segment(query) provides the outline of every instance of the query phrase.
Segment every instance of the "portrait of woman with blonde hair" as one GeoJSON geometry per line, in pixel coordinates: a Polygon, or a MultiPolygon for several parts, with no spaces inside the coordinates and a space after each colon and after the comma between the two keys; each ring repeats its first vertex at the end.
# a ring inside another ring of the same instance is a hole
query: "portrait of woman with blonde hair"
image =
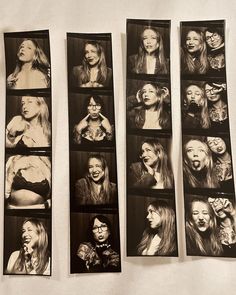
{"type": "Polygon", "coordinates": [[[204,38],[204,34],[201,30],[197,29],[189,29],[186,33],[183,38],[183,41],[181,53],[181,72],[184,74],[206,74],[207,71],[209,67],[207,57],[207,52],[206,43],[204,38]]]}
{"type": "Polygon", "coordinates": [[[20,45],[18,50],[17,55],[16,65],[14,70],[7,78],[7,88],[12,89],[35,89],[50,88],[50,65],[47,57],[40,46],[38,42],[34,39],[25,39],[20,45]]]}
{"type": "Polygon", "coordinates": [[[129,56],[128,63],[128,69],[131,73],[140,74],[167,74],[169,70],[169,66],[168,61],[165,56],[163,40],[161,33],[159,32],[157,28],[150,26],[146,26],[142,31],[140,37],[140,44],[138,49],[138,53],[133,55],[129,56]]]}
{"type": "Polygon", "coordinates": [[[10,148],[17,147],[46,147],[50,146],[51,142],[51,125],[49,121],[49,113],[48,106],[45,100],[45,98],[41,97],[24,96],[20,98],[21,104],[21,114],[13,117],[7,125],[6,132],[6,147],[10,148]]]}

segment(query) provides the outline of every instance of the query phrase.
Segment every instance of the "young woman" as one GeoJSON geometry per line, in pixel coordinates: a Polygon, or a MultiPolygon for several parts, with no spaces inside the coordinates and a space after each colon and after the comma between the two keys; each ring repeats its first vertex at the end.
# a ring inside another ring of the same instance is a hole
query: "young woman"
{"type": "Polygon", "coordinates": [[[87,165],[87,170],[84,178],[78,180],[75,185],[75,200],[76,204],[81,205],[85,205],[113,204],[117,203],[117,188],[115,183],[110,182],[109,177],[109,171],[107,163],[104,157],[100,154],[92,154],[88,156],[87,165]]]}
{"type": "Polygon", "coordinates": [[[33,218],[28,218],[23,222],[22,229],[21,237],[22,243],[21,249],[12,253],[9,259],[6,272],[9,274],[29,274],[46,275],[50,275],[50,256],[48,246],[48,237],[47,230],[43,222],[37,219],[33,218]]]}
{"type": "Polygon", "coordinates": [[[153,139],[147,139],[142,142],[140,156],[141,162],[134,163],[130,165],[129,185],[135,187],[143,188],[162,189],[168,189],[173,188],[173,176],[168,159],[166,152],[161,144],[157,140],[153,139]]]}
{"type": "Polygon", "coordinates": [[[183,106],[183,127],[186,128],[194,128],[205,129],[209,128],[210,124],[209,116],[208,115],[207,100],[204,95],[204,91],[199,85],[195,84],[191,84],[186,87],[184,91],[183,106]]]}
{"type": "Polygon", "coordinates": [[[128,118],[128,126],[132,128],[145,129],[167,129],[171,127],[170,106],[170,97],[168,88],[164,87],[160,87],[152,83],[147,83],[137,92],[136,96],[130,96],[127,103],[128,113],[127,120],[128,118]]]}
{"type": "Polygon", "coordinates": [[[49,121],[49,114],[48,107],[43,97],[39,97],[23,96],[21,99],[21,115],[14,116],[8,124],[6,130],[6,147],[46,147],[50,146],[51,138],[51,125],[49,121]]]}
{"type": "Polygon", "coordinates": [[[21,155],[10,156],[7,161],[6,166],[6,177],[5,196],[6,204],[7,208],[12,209],[46,209],[50,206],[51,186],[51,163],[48,157],[42,156],[37,156],[31,155],[29,156],[21,155]]]}
{"type": "Polygon", "coordinates": [[[120,267],[120,257],[118,253],[114,249],[113,251],[111,224],[109,220],[106,216],[102,215],[95,215],[91,220],[89,224],[88,233],[88,242],[84,242],[79,245],[77,252],[77,256],[79,259],[79,268],[86,272],[100,272],[119,271],[120,267]]]}
{"type": "Polygon", "coordinates": [[[208,48],[208,55],[207,55],[209,63],[210,68],[210,72],[215,73],[225,71],[225,51],[224,38],[223,29],[212,27],[213,28],[208,28],[205,32],[205,37],[208,48]]]}
{"type": "Polygon", "coordinates": [[[185,184],[187,187],[198,188],[215,188],[219,187],[219,184],[216,175],[215,176],[213,161],[211,152],[207,144],[202,140],[198,138],[193,138],[186,141],[183,148],[183,160],[184,158],[183,167],[185,184]]]}
{"type": "Polygon", "coordinates": [[[212,153],[213,157],[214,167],[215,173],[218,179],[221,188],[223,189],[230,190],[228,189],[234,190],[233,174],[232,167],[232,162],[231,157],[228,151],[227,152],[227,147],[225,142],[222,138],[218,137],[207,137],[207,143],[212,153]]]}
{"type": "Polygon", "coordinates": [[[211,207],[208,202],[202,199],[195,198],[189,203],[189,207],[186,213],[186,232],[187,254],[190,255],[196,255],[201,256],[205,255],[210,256],[220,256],[223,252],[221,244],[218,237],[219,232],[217,229],[216,219],[213,211],[211,207]]]}
{"type": "Polygon", "coordinates": [[[131,73],[142,74],[167,74],[169,70],[168,67],[168,62],[165,57],[164,50],[163,40],[161,35],[156,28],[148,26],[149,27],[145,27],[141,34],[140,39],[140,45],[137,54],[130,56],[128,62],[128,68],[131,73]]]}
{"type": "Polygon", "coordinates": [[[84,46],[84,57],[81,65],[73,67],[71,76],[70,80],[72,86],[81,87],[112,87],[112,68],[107,67],[104,50],[102,46],[99,42],[95,41],[87,41],[84,46]]]}
{"type": "Polygon", "coordinates": [[[17,55],[17,60],[15,70],[8,76],[7,81],[7,88],[12,89],[29,89],[46,88],[50,87],[50,65],[46,56],[36,40],[32,39],[26,39],[20,44],[17,55]]]}
{"type": "Polygon", "coordinates": [[[110,123],[108,119],[102,114],[103,108],[103,102],[101,97],[97,95],[92,95],[87,98],[85,102],[85,107],[87,114],[74,128],[74,140],[77,144],[86,143],[96,143],[110,141],[113,139],[113,127],[110,123]]]}
{"type": "Polygon", "coordinates": [[[209,197],[208,200],[216,216],[220,231],[219,234],[219,238],[221,242],[224,256],[232,257],[236,257],[236,209],[235,207],[229,199],[225,198],[213,198],[209,197]]]}
{"type": "Polygon", "coordinates": [[[228,108],[227,106],[225,92],[226,94],[226,84],[224,83],[211,83],[209,82],[205,84],[205,92],[208,102],[208,110],[210,121],[210,127],[215,129],[224,131],[224,130],[228,131],[229,127],[228,108]]]}
{"type": "Polygon", "coordinates": [[[181,54],[181,72],[184,74],[206,74],[207,71],[209,66],[208,65],[207,54],[206,45],[203,32],[198,29],[189,29],[184,37],[181,54]]]}
{"type": "Polygon", "coordinates": [[[146,229],[144,230],[142,238],[137,248],[138,255],[149,255],[174,256],[177,254],[176,237],[175,213],[174,211],[167,202],[160,200],[153,202],[147,207],[147,214],[148,225],[146,229]]]}

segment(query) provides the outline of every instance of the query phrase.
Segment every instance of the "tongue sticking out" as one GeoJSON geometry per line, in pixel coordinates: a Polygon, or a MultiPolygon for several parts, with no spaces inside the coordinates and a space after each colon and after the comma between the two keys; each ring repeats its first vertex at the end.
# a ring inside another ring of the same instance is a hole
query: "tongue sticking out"
{"type": "Polygon", "coordinates": [[[200,161],[199,160],[195,160],[191,163],[193,163],[193,168],[197,170],[198,169],[200,168],[200,161]]]}

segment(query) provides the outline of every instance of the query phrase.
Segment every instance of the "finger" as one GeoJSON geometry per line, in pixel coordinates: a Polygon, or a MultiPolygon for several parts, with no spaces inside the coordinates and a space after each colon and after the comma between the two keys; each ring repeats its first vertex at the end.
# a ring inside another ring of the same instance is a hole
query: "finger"
{"type": "Polygon", "coordinates": [[[85,118],[83,119],[86,120],[89,118],[90,114],[87,114],[85,118]]]}
{"type": "Polygon", "coordinates": [[[106,118],[103,114],[102,116],[102,113],[99,113],[99,114],[103,119],[107,119],[106,118]]]}

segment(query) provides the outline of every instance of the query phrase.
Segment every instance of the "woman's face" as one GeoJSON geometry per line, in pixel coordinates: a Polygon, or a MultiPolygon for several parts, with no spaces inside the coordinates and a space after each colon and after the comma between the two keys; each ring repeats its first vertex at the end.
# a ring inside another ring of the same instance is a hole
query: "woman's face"
{"type": "Polygon", "coordinates": [[[87,108],[88,112],[88,113],[92,119],[98,119],[101,112],[101,105],[98,103],[96,103],[93,97],[91,97],[87,108]]]}
{"type": "Polygon", "coordinates": [[[153,147],[149,144],[147,143],[142,144],[141,153],[140,157],[144,164],[149,166],[152,167],[156,166],[158,162],[159,158],[159,152],[156,154],[153,147]]]}
{"type": "Polygon", "coordinates": [[[200,35],[197,32],[193,31],[189,31],[186,37],[186,47],[189,53],[195,53],[201,49],[202,47],[202,43],[200,35]]]}
{"type": "Polygon", "coordinates": [[[161,217],[158,211],[151,205],[149,205],[147,209],[147,211],[148,215],[146,217],[149,223],[150,228],[155,229],[153,228],[158,228],[161,224],[161,217]]]}
{"type": "Polygon", "coordinates": [[[99,219],[95,218],[92,231],[93,231],[94,240],[97,242],[102,243],[106,242],[108,240],[110,233],[109,229],[106,223],[99,221],[99,219]]]}
{"type": "Polygon", "coordinates": [[[104,177],[105,172],[104,171],[103,166],[102,168],[102,163],[99,159],[95,158],[90,158],[88,162],[88,169],[89,175],[92,180],[97,183],[98,182],[102,181],[104,177]]]}
{"type": "Polygon", "coordinates": [[[202,92],[201,88],[196,85],[191,85],[186,88],[186,96],[187,104],[190,105],[192,103],[199,105],[197,106],[202,105],[203,99],[202,92]]]}
{"type": "Polygon", "coordinates": [[[190,140],[186,145],[186,155],[191,169],[195,171],[201,171],[206,165],[207,157],[208,159],[207,152],[207,148],[205,144],[198,140],[190,140]]]}
{"type": "Polygon", "coordinates": [[[219,47],[223,42],[223,39],[221,35],[216,32],[212,33],[213,32],[206,31],[205,35],[206,41],[206,42],[210,48],[215,49],[219,47]]]}
{"type": "Polygon", "coordinates": [[[204,232],[209,228],[210,224],[210,219],[211,219],[208,207],[205,203],[200,201],[197,201],[192,203],[192,218],[193,222],[197,228],[200,232],[204,232]]]}
{"type": "Polygon", "coordinates": [[[33,61],[35,56],[36,48],[36,47],[32,41],[30,40],[26,40],[22,42],[20,46],[17,54],[18,58],[21,62],[28,63],[33,61]]]}
{"type": "Polygon", "coordinates": [[[34,247],[38,241],[38,236],[36,228],[30,221],[28,221],[24,223],[22,227],[22,241],[25,246],[30,245],[30,247],[34,248],[34,247]]]}
{"type": "Polygon", "coordinates": [[[208,100],[212,102],[216,102],[220,100],[221,99],[221,95],[219,91],[219,88],[212,86],[208,84],[206,84],[205,87],[205,92],[208,100]]]}
{"type": "Polygon", "coordinates": [[[158,103],[160,99],[157,95],[157,91],[156,89],[153,85],[149,84],[147,84],[143,86],[142,91],[142,97],[143,103],[147,106],[152,106],[157,104],[157,101],[158,103]]]}
{"type": "Polygon", "coordinates": [[[226,145],[223,139],[219,137],[207,137],[207,143],[211,151],[216,154],[221,155],[225,153],[226,151],[226,145]]]}
{"type": "Polygon", "coordinates": [[[36,97],[24,96],[23,96],[21,100],[21,113],[23,117],[27,120],[33,119],[34,118],[38,116],[40,112],[40,105],[38,104],[37,99],[36,97]]]}
{"type": "Polygon", "coordinates": [[[159,37],[155,31],[151,29],[145,29],[142,35],[143,45],[146,51],[150,54],[157,50],[159,47],[160,38],[159,37]]]}
{"type": "Polygon", "coordinates": [[[91,44],[86,44],[85,47],[85,58],[88,64],[92,67],[96,65],[99,61],[100,57],[98,53],[97,48],[91,44]]]}

